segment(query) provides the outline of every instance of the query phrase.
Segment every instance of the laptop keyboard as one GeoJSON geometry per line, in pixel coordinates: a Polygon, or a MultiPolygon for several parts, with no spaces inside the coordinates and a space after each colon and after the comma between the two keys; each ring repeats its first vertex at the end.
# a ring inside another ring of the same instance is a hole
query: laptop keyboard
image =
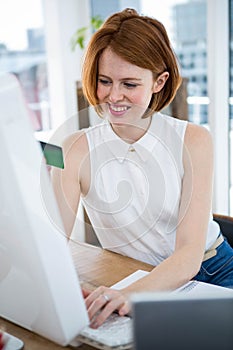
{"type": "Polygon", "coordinates": [[[89,327],[84,328],[78,337],[79,340],[89,344],[94,345],[100,349],[106,349],[110,348],[121,349],[126,349],[131,348],[132,344],[133,337],[132,320],[130,317],[124,316],[120,316],[115,313],[110,315],[108,319],[97,329],[93,329],[89,327]]]}

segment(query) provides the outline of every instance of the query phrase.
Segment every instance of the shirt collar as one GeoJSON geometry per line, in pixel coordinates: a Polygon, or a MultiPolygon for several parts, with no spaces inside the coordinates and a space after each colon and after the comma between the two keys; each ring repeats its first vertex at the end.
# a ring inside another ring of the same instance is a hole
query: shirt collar
{"type": "Polygon", "coordinates": [[[131,152],[136,152],[139,157],[140,157],[142,161],[146,162],[153,150],[158,140],[155,132],[156,128],[155,126],[156,122],[156,113],[152,118],[151,123],[149,128],[147,131],[139,140],[132,144],[130,144],[124,141],[118,136],[116,134],[113,130],[109,122],[106,120],[106,129],[103,136],[103,140],[109,150],[115,157],[119,162],[123,162],[131,152]]]}

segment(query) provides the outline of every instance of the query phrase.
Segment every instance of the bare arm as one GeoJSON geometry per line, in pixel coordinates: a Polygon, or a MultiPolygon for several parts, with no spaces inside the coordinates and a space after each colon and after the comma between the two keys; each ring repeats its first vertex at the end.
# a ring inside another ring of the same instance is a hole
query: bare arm
{"type": "Polygon", "coordinates": [[[119,292],[101,287],[89,295],[86,300],[90,318],[92,319],[99,307],[106,306],[95,320],[93,327],[98,327],[114,309],[118,309],[121,315],[127,314],[130,310],[130,306],[127,300],[130,294],[135,292],[146,291],[172,290],[177,288],[191,279],[198,273],[203,258],[205,247],[206,237],[212,202],[213,153],[212,140],[208,131],[202,127],[195,125],[189,124],[186,131],[185,140],[185,147],[183,157],[183,161],[185,174],[183,180],[179,216],[179,221],[176,236],[175,250],[173,254],[161,263],[155,268],[145,277],[119,292]],[[112,301],[106,303],[106,300],[100,295],[104,293],[108,295],[112,301]]]}
{"type": "Polygon", "coordinates": [[[64,165],[65,163],[64,169],[53,168],[51,174],[54,190],[64,226],[67,237],[70,237],[75,220],[78,208],[80,198],[81,190],[81,183],[84,160],[88,149],[86,138],[83,132],[77,132],[66,139],[63,145],[64,165]]]}

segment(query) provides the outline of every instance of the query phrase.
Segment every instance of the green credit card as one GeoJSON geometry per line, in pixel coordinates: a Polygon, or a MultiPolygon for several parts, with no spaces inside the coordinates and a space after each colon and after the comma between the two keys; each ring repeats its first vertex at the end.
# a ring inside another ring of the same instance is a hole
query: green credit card
{"type": "Polygon", "coordinates": [[[59,146],[44,142],[40,141],[39,141],[45,158],[46,160],[47,165],[53,166],[64,169],[64,164],[62,148],[59,146]]]}

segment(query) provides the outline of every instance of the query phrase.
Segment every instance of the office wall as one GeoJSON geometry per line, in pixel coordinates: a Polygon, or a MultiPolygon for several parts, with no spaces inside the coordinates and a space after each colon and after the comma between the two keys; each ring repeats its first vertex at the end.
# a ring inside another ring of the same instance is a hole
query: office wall
{"type": "MultiPolygon", "coordinates": [[[[88,24],[90,16],[89,7],[89,2],[81,0],[71,0],[67,1],[61,0],[42,0],[44,11],[47,60],[51,114],[52,128],[58,127],[66,120],[75,116],[77,112],[77,106],[76,91],[75,87],[76,81],[80,79],[81,71],[81,60],[83,52],[77,50],[74,52],[71,51],[70,40],[75,31],[79,28],[88,24]]],[[[73,130],[77,129],[77,118],[73,118],[73,130]]]]}

